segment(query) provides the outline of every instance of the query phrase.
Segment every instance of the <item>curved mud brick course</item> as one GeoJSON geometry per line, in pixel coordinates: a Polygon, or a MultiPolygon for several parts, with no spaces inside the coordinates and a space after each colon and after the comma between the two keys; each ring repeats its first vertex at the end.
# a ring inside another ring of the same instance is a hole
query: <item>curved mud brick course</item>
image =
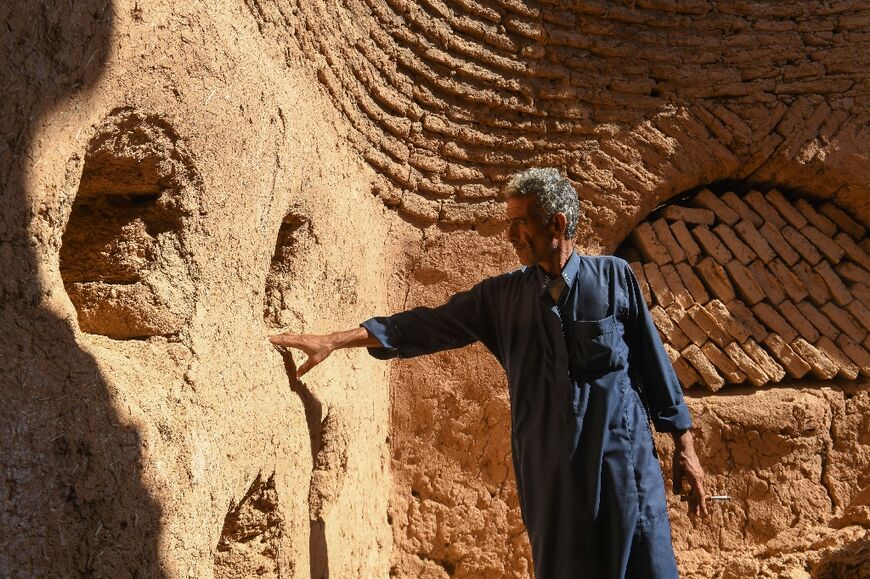
{"type": "MultiPolygon", "coordinates": [[[[594,226],[612,224],[614,206],[634,204],[651,193],[662,199],[703,182],[731,176],[742,178],[756,171],[769,178],[784,172],[800,153],[802,163],[814,160],[805,144],[849,133],[849,120],[868,113],[855,98],[865,93],[859,44],[864,43],[859,9],[830,9],[803,2],[786,11],[760,5],[736,8],[725,3],[700,2],[687,7],[660,2],[633,8],[591,4],[446,1],[420,4],[406,0],[356,0],[342,5],[325,2],[283,3],[252,1],[247,4],[266,35],[280,43],[297,45],[310,61],[327,93],[353,129],[350,137],[363,157],[386,177],[384,200],[417,225],[460,223],[447,199],[474,206],[494,196],[511,171],[530,165],[560,165],[579,186],[594,226]],[[674,102],[690,104],[687,113],[662,112],[674,102]],[[607,195],[616,200],[598,207],[607,195]]],[[[711,206],[729,226],[754,208],[730,206],[726,199],[711,206]]],[[[463,227],[499,218],[498,205],[492,205],[463,227]]],[[[769,212],[775,205],[762,199],[760,211],[769,212]]],[[[828,195],[842,185],[830,184],[821,192],[828,195]]]]}

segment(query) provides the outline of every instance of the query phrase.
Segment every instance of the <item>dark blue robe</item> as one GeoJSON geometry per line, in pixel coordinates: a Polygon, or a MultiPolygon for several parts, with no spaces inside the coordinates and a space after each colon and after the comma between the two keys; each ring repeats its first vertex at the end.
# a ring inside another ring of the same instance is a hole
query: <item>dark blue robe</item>
{"type": "Polygon", "coordinates": [[[513,458],[521,509],[531,542],[535,573],[538,579],[677,578],[663,480],[649,426],[650,418],[658,431],[669,432],[690,428],[691,422],[678,381],[648,311],[631,268],[620,258],[583,256],[574,253],[561,272],[567,286],[556,304],[547,289],[550,279],[537,265],[484,280],[435,309],[420,307],[388,317],[372,318],[362,324],[384,345],[369,351],[380,359],[418,356],[481,341],[497,358],[507,373],[511,401],[513,458]]]}

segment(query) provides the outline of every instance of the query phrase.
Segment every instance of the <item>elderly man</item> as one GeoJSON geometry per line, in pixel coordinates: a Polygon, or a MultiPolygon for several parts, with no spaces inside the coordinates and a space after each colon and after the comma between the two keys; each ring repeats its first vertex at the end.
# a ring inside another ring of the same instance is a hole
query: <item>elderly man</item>
{"type": "Polygon", "coordinates": [[[372,318],[356,329],[322,336],[283,334],[271,337],[272,343],[301,349],[309,356],[297,374],[302,375],[338,348],[366,346],[375,358],[411,357],[482,342],[505,368],[510,391],[513,459],[521,509],[531,542],[535,572],[538,579],[677,578],[663,481],[649,425],[650,418],[658,431],[671,433],[675,443],[673,490],[680,493],[684,477],[690,487],[690,509],[706,513],[702,470],[696,456],[690,432],[691,420],[677,379],[651,319],[633,273],[626,261],[610,256],[593,257],[576,254],[573,243],[579,212],[578,196],[572,185],[554,168],[532,168],[513,176],[507,187],[507,236],[524,268],[484,280],[435,309],[422,307],[387,317],[372,318]]]}

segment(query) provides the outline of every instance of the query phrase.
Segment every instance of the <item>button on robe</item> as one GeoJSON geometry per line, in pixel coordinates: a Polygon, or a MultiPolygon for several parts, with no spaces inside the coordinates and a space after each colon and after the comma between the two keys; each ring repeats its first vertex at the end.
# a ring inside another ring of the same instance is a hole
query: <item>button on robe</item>
{"type": "Polygon", "coordinates": [[[557,304],[547,290],[551,280],[539,266],[532,266],[484,280],[436,308],[420,307],[391,316],[373,318],[361,324],[384,346],[368,350],[378,359],[407,358],[481,342],[499,361],[507,374],[511,403],[513,460],[521,509],[530,539],[536,578],[677,578],[666,504],[664,485],[649,426],[650,418],[658,431],[669,432],[690,428],[691,423],[678,381],[648,311],[631,268],[620,258],[584,256],[573,253],[561,273],[566,286],[557,304]]]}

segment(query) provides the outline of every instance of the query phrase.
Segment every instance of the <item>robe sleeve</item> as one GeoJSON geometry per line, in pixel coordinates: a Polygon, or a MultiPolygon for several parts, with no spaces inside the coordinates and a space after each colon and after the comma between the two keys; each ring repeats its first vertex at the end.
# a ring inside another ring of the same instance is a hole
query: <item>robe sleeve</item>
{"type": "Polygon", "coordinates": [[[493,329],[492,318],[487,309],[487,279],[467,291],[454,294],[447,303],[437,307],[419,307],[386,317],[374,317],[361,324],[382,344],[381,348],[368,348],[370,355],[383,360],[396,357],[409,358],[464,346],[479,340],[489,345],[493,329]]]}
{"type": "Polygon", "coordinates": [[[626,263],[624,267],[625,290],[628,303],[625,318],[626,337],[629,348],[629,372],[637,384],[650,412],[652,421],[658,432],[672,432],[685,430],[691,427],[691,418],[683,397],[682,389],[647,307],[635,275],[630,266],[626,263]]]}

